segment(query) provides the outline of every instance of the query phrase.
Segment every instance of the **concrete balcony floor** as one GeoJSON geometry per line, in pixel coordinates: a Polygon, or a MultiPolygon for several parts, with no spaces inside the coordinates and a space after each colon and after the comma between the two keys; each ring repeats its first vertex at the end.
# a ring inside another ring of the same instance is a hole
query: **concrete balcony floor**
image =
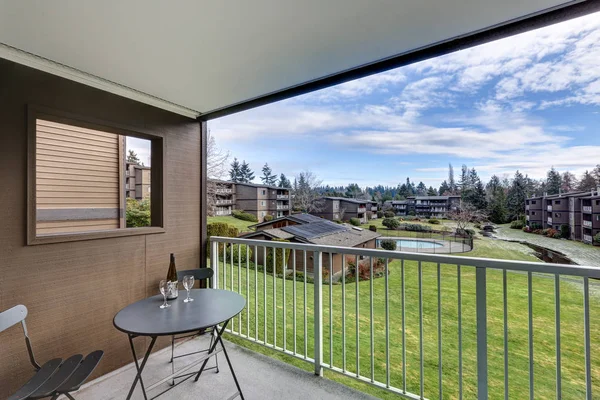
{"type": "MultiPolygon", "coordinates": [[[[331,399],[366,400],[375,398],[330,380],[318,377],[311,373],[225,341],[226,347],[244,395],[246,399],[284,399],[288,400],[331,399]]],[[[227,399],[237,391],[223,352],[218,354],[220,373],[210,370],[203,373],[198,382],[194,382],[193,378],[186,381],[172,390],[162,395],[158,399],[203,399],[208,400],[227,399]]],[[[135,367],[132,363],[122,368],[88,383],[80,391],[73,393],[76,399],[96,400],[125,399],[135,376],[135,367]]],[[[151,355],[143,373],[144,383],[146,387],[170,374],[170,348],[165,348],[151,355]]],[[[176,354],[194,351],[208,347],[208,341],[205,336],[180,343],[176,349],[176,354]]],[[[176,368],[182,368],[199,356],[194,355],[176,360],[176,368]]],[[[166,383],[148,393],[149,399],[169,387],[166,383]]],[[[132,399],[143,399],[143,395],[138,385],[132,399]]],[[[210,359],[206,367],[214,366],[214,359],[210,359]]]]}

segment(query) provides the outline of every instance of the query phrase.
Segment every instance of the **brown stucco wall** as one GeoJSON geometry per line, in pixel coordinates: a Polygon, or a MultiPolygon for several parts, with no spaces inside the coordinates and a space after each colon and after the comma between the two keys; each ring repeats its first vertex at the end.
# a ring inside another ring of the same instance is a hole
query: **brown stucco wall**
{"type": "MultiPolygon", "coordinates": [[[[112,318],[124,306],[158,292],[157,283],[167,272],[169,253],[175,252],[179,269],[199,267],[201,219],[201,127],[199,122],[58,77],[0,59],[0,170],[2,186],[0,197],[0,311],[24,303],[29,309],[28,328],[39,362],[103,348],[105,355],[94,375],[104,374],[132,361],[126,336],[113,327],[112,318]],[[114,123],[164,136],[166,148],[165,173],[166,190],[165,201],[165,233],[32,246],[26,246],[27,162],[27,104],[34,104],[114,123]]],[[[0,333],[0,398],[6,398],[32,375],[20,325],[0,333]]],[[[137,339],[137,350],[141,352],[146,344],[144,339],[137,339]]]]}

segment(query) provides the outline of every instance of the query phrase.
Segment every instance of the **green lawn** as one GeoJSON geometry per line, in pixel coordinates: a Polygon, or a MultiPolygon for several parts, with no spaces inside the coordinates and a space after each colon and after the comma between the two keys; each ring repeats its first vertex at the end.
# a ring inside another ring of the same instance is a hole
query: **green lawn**
{"type": "MultiPolygon", "coordinates": [[[[277,346],[284,347],[284,302],[285,304],[286,349],[293,351],[296,336],[296,352],[304,355],[304,283],[285,281],[285,297],[282,278],[278,278],[275,285],[276,327],[273,323],[274,283],[272,275],[251,269],[239,268],[235,263],[233,277],[233,290],[239,291],[248,298],[247,309],[232,324],[233,328],[260,340],[265,340],[264,326],[266,314],[266,342],[273,344],[275,330],[277,346]],[[294,283],[297,291],[296,334],[294,336],[293,300],[294,283]],[[258,331],[254,332],[257,317],[258,331]]],[[[535,398],[554,398],[555,392],[554,281],[544,276],[533,276],[535,398]]],[[[561,284],[562,376],[563,398],[582,398],[584,394],[584,372],[582,294],[579,285],[565,281],[561,284]]],[[[528,389],[527,278],[524,274],[508,273],[509,366],[510,398],[521,398],[528,389]]],[[[453,399],[458,397],[458,326],[457,267],[450,265],[441,265],[442,302],[443,374],[444,399],[453,399]]],[[[438,398],[437,266],[423,263],[424,397],[438,398]]],[[[490,398],[501,398],[503,391],[503,332],[502,273],[495,271],[488,271],[488,304],[489,378],[490,398]]],[[[419,335],[418,268],[415,262],[405,262],[406,352],[406,390],[419,394],[419,335]]],[[[475,272],[473,267],[462,267],[463,390],[465,398],[476,398],[475,272]]],[[[391,385],[402,388],[403,383],[402,367],[401,290],[402,281],[400,261],[394,261],[390,266],[389,284],[391,385]]],[[[334,366],[342,368],[342,285],[333,285],[330,326],[329,286],[323,286],[324,362],[328,363],[332,354],[334,366]],[[331,325],[333,353],[329,353],[331,325]]],[[[385,278],[373,280],[374,379],[385,383],[385,278]]],[[[370,282],[360,282],[359,287],[359,358],[361,375],[370,377],[370,282]]],[[[346,369],[356,373],[356,283],[346,285],[346,369]]],[[[531,261],[535,259],[516,244],[478,238],[475,250],[468,255],[531,261]],[[496,248],[498,242],[508,247],[496,248]]],[[[592,360],[593,376],[600,377],[600,332],[593,325],[600,320],[599,304],[593,299],[590,318],[592,322],[592,360]]],[[[302,361],[234,336],[227,336],[235,342],[310,370],[312,366],[302,361]]],[[[397,398],[393,394],[329,371],[326,376],[382,398],[397,398]]],[[[307,356],[313,357],[313,284],[307,286],[307,356]]],[[[227,264],[226,279],[220,274],[221,283],[226,282],[226,288],[231,289],[231,266],[227,264]]],[[[594,382],[596,394],[600,389],[600,384],[597,378],[594,382]]]]}
{"type": "Polygon", "coordinates": [[[235,227],[241,232],[248,232],[252,230],[247,227],[255,224],[258,222],[253,222],[241,220],[233,217],[234,216],[215,216],[211,217],[207,217],[208,224],[217,222],[226,223],[235,227]]]}

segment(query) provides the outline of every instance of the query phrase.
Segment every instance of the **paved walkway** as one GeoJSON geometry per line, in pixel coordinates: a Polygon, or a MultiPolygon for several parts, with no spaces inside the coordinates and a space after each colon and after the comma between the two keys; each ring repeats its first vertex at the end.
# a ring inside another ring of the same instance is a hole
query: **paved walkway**
{"type": "MultiPolygon", "coordinates": [[[[279,399],[292,400],[327,399],[374,400],[375,398],[328,379],[317,377],[312,373],[254,352],[226,341],[227,349],[246,399],[279,399]]],[[[159,399],[172,400],[203,399],[207,400],[226,399],[236,391],[232,376],[227,366],[224,355],[220,352],[219,357],[220,373],[210,370],[204,373],[197,383],[190,379],[163,395],[159,399]]],[[[135,375],[135,368],[132,363],[118,370],[92,381],[78,392],[74,393],[74,398],[93,400],[125,399],[135,375]]],[[[148,385],[169,374],[171,368],[169,363],[170,347],[153,354],[149,359],[144,374],[144,383],[148,385]]],[[[175,352],[188,352],[207,347],[209,343],[204,336],[180,344],[175,352]]],[[[177,361],[178,368],[192,361],[196,355],[177,361]]],[[[139,400],[143,398],[139,385],[132,399],[139,400]]],[[[161,391],[157,388],[150,394],[155,395],[161,391]]],[[[159,388],[166,389],[169,384],[164,384],[159,388]]],[[[214,365],[212,359],[207,366],[214,365]]]]}
{"type": "Polygon", "coordinates": [[[564,254],[575,262],[580,265],[600,267],[600,247],[596,247],[575,241],[549,238],[541,235],[531,234],[515,229],[510,229],[508,225],[502,225],[496,231],[495,236],[500,239],[528,242],[535,245],[555,250],[564,254]]]}

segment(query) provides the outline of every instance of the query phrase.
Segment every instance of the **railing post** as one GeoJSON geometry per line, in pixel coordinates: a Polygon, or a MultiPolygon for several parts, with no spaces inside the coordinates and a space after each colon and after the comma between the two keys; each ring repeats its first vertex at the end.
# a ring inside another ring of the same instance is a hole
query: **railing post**
{"type": "Polygon", "coordinates": [[[323,356],[323,337],[322,314],[322,253],[319,251],[315,251],[313,259],[314,298],[314,361],[315,375],[321,376],[323,375],[322,366],[321,367],[323,356]]]}
{"type": "Polygon", "coordinates": [[[488,400],[488,373],[487,350],[487,312],[486,299],[487,295],[486,280],[486,267],[476,267],[476,312],[477,334],[477,379],[478,383],[477,388],[478,395],[477,396],[478,400],[488,400]]]}
{"type": "Polygon", "coordinates": [[[213,271],[213,275],[211,284],[211,288],[216,289],[218,288],[218,278],[219,274],[218,261],[218,242],[212,240],[211,245],[211,249],[210,256],[211,264],[213,271]]]}

